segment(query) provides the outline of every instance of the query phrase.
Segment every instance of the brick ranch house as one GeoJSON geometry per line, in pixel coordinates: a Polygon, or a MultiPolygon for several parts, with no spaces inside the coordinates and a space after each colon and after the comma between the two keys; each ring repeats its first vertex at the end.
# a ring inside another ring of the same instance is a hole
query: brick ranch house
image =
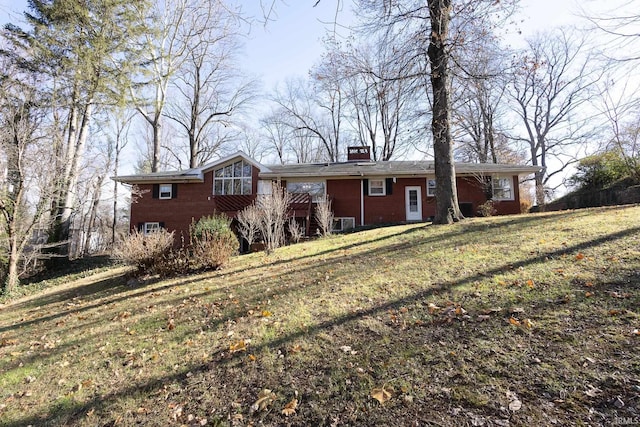
{"type": "MultiPolygon", "coordinates": [[[[349,147],[348,162],[302,164],[262,165],[241,151],[203,166],[182,171],[164,172],[114,177],[116,181],[137,187],[130,211],[130,227],[148,233],[161,227],[186,237],[192,221],[217,212],[233,218],[260,194],[270,191],[272,182],[279,182],[292,194],[291,215],[305,225],[307,235],[314,235],[318,229],[314,219],[315,201],[327,195],[332,202],[335,231],[342,231],[359,226],[420,221],[427,221],[435,215],[435,174],[433,161],[370,161],[369,147],[349,147]]],[[[492,198],[497,215],[520,213],[519,178],[537,171],[537,167],[517,165],[457,163],[456,168],[458,197],[462,213],[468,217],[476,215],[479,206],[492,198]]]]}

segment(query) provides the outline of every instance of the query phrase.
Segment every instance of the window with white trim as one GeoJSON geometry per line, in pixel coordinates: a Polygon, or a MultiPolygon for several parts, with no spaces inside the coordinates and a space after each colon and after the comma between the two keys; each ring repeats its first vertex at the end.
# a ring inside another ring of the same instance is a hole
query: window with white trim
{"type": "Polygon", "coordinates": [[[252,167],[250,163],[242,160],[226,165],[214,171],[214,195],[248,195],[252,194],[252,167]]]}
{"type": "Polygon", "coordinates": [[[386,191],[385,179],[369,179],[369,190],[368,194],[372,196],[384,196],[386,193],[385,189],[386,191]]]}
{"type": "Polygon", "coordinates": [[[514,200],[513,185],[513,177],[507,177],[493,176],[492,179],[492,194],[494,200],[514,200]]]}
{"type": "Polygon", "coordinates": [[[143,227],[143,231],[144,235],[148,235],[155,232],[160,231],[161,227],[159,222],[146,222],[143,227]]]}
{"type": "Polygon", "coordinates": [[[171,199],[173,195],[172,188],[173,190],[173,188],[172,184],[160,184],[159,187],[159,199],[171,199]]]}
{"type": "Polygon", "coordinates": [[[355,228],[355,217],[339,217],[335,218],[334,217],[332,230],[336,232],[344,231],[355,228]]]}
{"type": "Polygon", "coordinates": [[[436,189],[436,182],[435,178],[433,179],[427,179],[427,196],[430,197],[435,197],[436,189]]]}

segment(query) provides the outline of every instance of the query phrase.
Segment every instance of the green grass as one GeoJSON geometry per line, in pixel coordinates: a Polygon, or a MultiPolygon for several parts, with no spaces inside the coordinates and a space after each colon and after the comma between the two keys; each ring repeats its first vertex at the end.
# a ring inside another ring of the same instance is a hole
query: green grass
{"type": "Polygon", "coordinates": [[[478,425],[605,425],[640,414],[640,316],[640,206],[466,220],[451,226],[411,225],[381,228],[285,247],[268,256],[262,253],[236,257],[221,271],[161,280],[153,278],[129,285],[126,267],[98,271],[0,306],[0,424],[9,426],[36,425],[478,425]],[[272,390],[276,397],[258,410],[251,409],[263,389],[272,390]],[[294,414],[284,416],[283,407],[294,398],[299,401],[294,414]],[[383,404],[371,397],[382,388],[391,398],[383,404]]]}

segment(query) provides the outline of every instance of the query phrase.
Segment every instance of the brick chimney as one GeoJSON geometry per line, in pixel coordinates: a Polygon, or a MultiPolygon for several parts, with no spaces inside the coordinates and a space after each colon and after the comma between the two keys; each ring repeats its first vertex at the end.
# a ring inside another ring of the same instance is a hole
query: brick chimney
{"type": "Polygon", "coordinates": [[[370,152],[370,146],[356,146],[347,148],[348,152],[347,161],[371,161],[370,152]]]}

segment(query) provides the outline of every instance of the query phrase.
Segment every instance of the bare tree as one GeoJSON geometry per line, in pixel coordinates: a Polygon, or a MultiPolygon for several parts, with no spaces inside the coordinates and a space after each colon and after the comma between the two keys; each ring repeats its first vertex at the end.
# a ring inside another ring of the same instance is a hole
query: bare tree
{"type": "Polygon", "coordinates": [[[345,100],[342,88],[327,74],[336,70],[332,69],[326,70],[317,70],[313,71],[314,80],[310,82],[300,79],[287,81],[283,91],[276,90],[273,100],[280,108],[278,112],[278,121],[290,128],[296,135],[307,140],[317,141],[322,158],[328,161],[338,161],[341,156],[342,145],[341,140],[345,100]]]}
{"type": "Polygon", "coordinates": [[[513,78],[509,89],[523,132],[514,138],[528,148],[530,164],[541,167],[541,171],[535,174],[536,202],[540,205],[544,205],[550,179],[564,171],[568,166],[577,162],[579,150],[595,131],[589,122],[590,117],[580,113],[590,101],[597,89],[597,84],[603,75],[603,67],[597,67],[593,55],[588,53],[585,39],[577,39],[564,29],[551,34],[540,34],[528,42],[528,47],[517,56],[513,78]],[[553,169],[549,166],[554,163],[553,169]]]}
{"type": "Polygon", "coordinates": [[[174,75],[184,62],[186,47],[183,40],[188,40],[191,36],[185,23],[188,10],[189,0],[162,0],[155,2],[149,14],[146,10],[141,10],[138,16],[139,21],[148,26],[151,30],[144,33],[141,37],[136,51],[139,56],[137,60],[144,68],[130,87],[131,96],[137,110],[149,125],[151,130],[151,147],[150,172],[158,172],[160,165],[161,133],[163,113],[167,102],[168,86],[174,75]]]}
{"type": "Polygon", "coordinates": [[[602,39],[605,40],[604,48],[604,52],[607,57],[616,61],[623,62],[635,62],[640,60],[640,50],[638,24],[640,24],[640,16],[636,2],[632,0],[628,0],[615,5],[615,9],[611,7],[607,4],[609,10],[600,11],[598,14],[583,13],[587,18],[604,36],[602,39]]]}
{"type": "Polygon", "coordinates": [[[379,34],[369,35],[362,41],[357,41],[342,48],[335,42],[328,45],[329,51],[325,57],[325,61],[343,64],[340,84],[346,87],[350,121],[361,145],[371,146],[374,160],[388,161],[394,156],[402,155],[414,142],[419,133],[411,132],[417,125],[414,114],[418,106],[417,102],[420,89],[417,85],[418,80],[405,77],[415,73],[416,62],[400,54],[401,46],[407,41],[400,35],[390,31],[379,34]]]}
{"type": "Polygon", "coordinates": [[[619,153],[626,166],[629,176],[633,177],[635,181],[640,183],[640,102],[637,96],[638,89],[632,90],[628,80],[619,91],[608,82],[602,92],[601,110],[607,120],[606,143],[605,150],[619,153]]]}
{"type": "Polygon", "coordinates": [[[403,49],[403,55],[419,59],[423,65],[415,74],[409,77],[428,80],[432,103],[432,112],[431,129],[433,140],[436,179],[438,183],[436,190],[436,212],[434,224],[447,224],[460,220],[462,216],[458,205],[450,117],[452,108],[450,99],[451,63],[455,58],[456,52],[462,49],[472,49],[481,42],[474,31],[468,31],[472,27],[484,26],[486,32],[490,32],[497,19],[503,19],[510,12],[513,1],[498,2],[485,0],[473,1],[437,0],[398,2],[389,2],[385,0],[363,0],[358,3],[364,12],[374,13],[374,19],[368,26],[382,28],[397,27],[398,31],[409,32],[412,37],[403,49]]]}
{"type": "Polygon", "coordinates": [[[7,173],[6,178],[0,187],[0,212],[2,216],[2,233],[6,239],[6,262],[2,262],[4,281],[0,289],[8,294],[19,284],[20,266],[34,231],[38,225],[43,225],[43,220],[47,212],[49,197],[46,193],[50,184],[50,168],[42,162],[38,145],[43,142],[41,127],[45,111],[39,105],[41,100],[36,89],[41,83],[32,76],[18,71],[5,60],[2,68],[4,74],[0,80],[0,148],[7,173]]]}
{"type": "Polygon", "coordinates": [[[456,150],[456,155],[462,154],[465,161],[473,161],[481,163],[496,163],[505,161],[500,154],[509,151],[503,123],[507,114],[506,101],[506,87],[511,69],[505,69],[504,64],[509,62],[508,51],[501,47],[496,37],[489,34],[485,37],[485,43],[473,51],[461,51],[456,59],[456,64],[454,68],[452,122],[455,136],[461,143],[456,150]]]}
{"type": "Polygon", "coordinates": [[[174,101],[168,104],[166,116],[175,121],[188,139],[188,166],[193,168],[208,161],[216,155],[224,143],[236,139],[238,134],[233,125],[242,109],[253,97],[255,84],[251,80],[243,79],[235,58],[241,46],[239,42],[242,21],[239,18],[239,12],[228,8],[219,1],[200,0],[190,2],[185,10],[184,26],[191,27],[181,44],[185,46],[184,59],[180,67],[180,72],[175,74],[171,87],[175,93],[174,101]]]}

